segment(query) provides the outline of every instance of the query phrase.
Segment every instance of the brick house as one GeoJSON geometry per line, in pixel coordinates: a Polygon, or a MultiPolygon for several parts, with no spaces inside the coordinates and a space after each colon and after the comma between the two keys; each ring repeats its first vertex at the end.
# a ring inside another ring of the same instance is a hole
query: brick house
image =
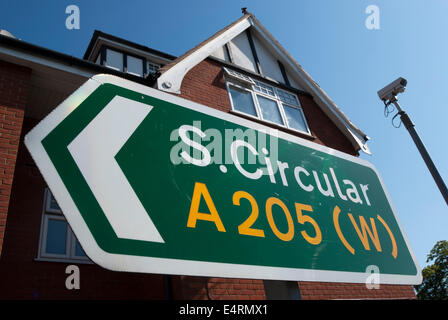
{"type": "Polygon", "coordinates": [[[321,145],[355,156],[361,151],[369,152],[366,135],[350,121],[317,84],[273,37],[252,14],[245,12],[241,18],[179,57],[173,56],[96,30],[82,60],[22,41],[4,32],[0,36],[0,166],[1,172],[0,197],[0,299],[267,299],[271,298],[310,299],[414,299],[415,295],[412,285],[383,285],[377,290],[368,290],[364,284],[342,283],[267,281],[251,279],[212,278],[187,276],[123,273],[105,270],[90,261],[71,230],[23,142],[24,135],[90,77],[96,74],[111,74],[182,97],[186,99],[266,125],[321,145]],[[81,277],[81,289],[67,291],[65,284],[67,264],[79,266],[81,277]]]}

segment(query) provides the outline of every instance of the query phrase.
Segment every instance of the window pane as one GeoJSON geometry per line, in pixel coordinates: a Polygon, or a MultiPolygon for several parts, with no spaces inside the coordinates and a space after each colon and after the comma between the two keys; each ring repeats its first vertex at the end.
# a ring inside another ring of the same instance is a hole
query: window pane
{"type": "Polygon", "coordinates": [[[143,76],[143,63],[142,59],[136,58],[131,56],[127,56],[127,73],[129,73],[134,74],[139,76],[143,76]]]}
{"type": "Polygon", "coordinates": [[[49,209],[56,211],[61,211],[61,210],[58,204],[52,194],[50,194],[50,198],[49,209]]]}
{"type": "Polygon", "coordinates": [[[66,255],[66,243],[67,225],[66,221],[53,219],[48,219],[47,233],[45,253],[66,255]]]}
{"type": "Polygon", "coordinates": [[[118,52],[108,49],[106,51],[106,66],[108,66],[108,67],[116,70],[123,71],[123,54],[118,52]]]}
{"type": "Polygon", "coordinates": [[[273,100],[265,98],[261,96],[257,95],[260,108],[262,112],[263,119],[274,122],[274,123],[283,124],[283,122],[280,113],[278,109],[277,102],[273,100]]]}
{"type": "Polygon", "coordinates": [[[148,74],[155,74],[158,70],[160,66],[158,64],[154,64],[154,63],[148,61],[147,64],[147,70],[148,74]]]}
{"type": "Polygon", "coordinates": [[[86,255],[84,251],[80,245],[78,241],[79,240],[74,240],[76,241],[75,244],[75,256],[80,257],[85,257],[86,255]]]}
{"type": "Polygon", "coordinates": [[[265,84],[258,81],[255,81],[254,89],[259,92],[269,95],[273,97],[275,97],[274,90],[274,88],[270,86],[265,84]]]}
{"type": "Polygon", "coordinates": [[[290,127],[301,131],[308,132],[307,126],[304,118],[301,111],[298,109],[283,105],[285,113],[289,126],[290,127]]]}
{"type": "Polygon", "coordinates": [[[277,93],[280,100],[283,102],[293,105],[297,106],[299,105],[297,100],[296,96],[285,91],[278,89],[277,88],[277,93]]]}
{"type": "Polygon", "coordinates": [[[257,116],[255,107],[254,102],[253,102],[251,93],[247,91],[235,88],[230,86],[231,87],[229,87],[233,103],[234,108],[239,111],[243,112],[250,115],[257,116]]]}

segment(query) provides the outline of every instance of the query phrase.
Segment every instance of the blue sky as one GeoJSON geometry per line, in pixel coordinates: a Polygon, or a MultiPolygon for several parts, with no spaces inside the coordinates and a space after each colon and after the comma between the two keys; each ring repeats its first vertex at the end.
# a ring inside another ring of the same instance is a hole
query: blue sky
{"type": "Polygon", "coordinates": [[[376,91],[401,75],[408,80],[407,91],[399,96],[400,103],[412,118],[443,178],[448,181],[447,150],[446,146],[448,110],[445,103],[448,99],[448,42],[446,38],[448,23],[446,16],[448,2],[441,0],[424,1],[420,0],[337,0],[267,1],[263,0],[241,1],[237,0],[227,1],[119,1],[115,0],[79,1],[52,0],[48,1],[3,0],[0,5],[0,29],[6,29],[22,40],[82,58],[95,28],[176,56],[181,54],[241,16],[241,7],[247,7],[320,85],[353,122],[371,137],[369,144],[374,155],[360,155],[376,166],[381,174],[412,248],[421,266],[426,266],[426,256],[437,240],[448,239],[448,209],[417,150],[404,127],[397,129],[391,125],[391,115],[387,120],[383,113],[383,105],[376,95],[376,91]],[[75,3],[80,9],[80,30],[68,30],[65,26],[65,7],[75,3]],[[369,30],[365,27],[366,7],[373,4],[380,8],[380,30],[369,30]]]}

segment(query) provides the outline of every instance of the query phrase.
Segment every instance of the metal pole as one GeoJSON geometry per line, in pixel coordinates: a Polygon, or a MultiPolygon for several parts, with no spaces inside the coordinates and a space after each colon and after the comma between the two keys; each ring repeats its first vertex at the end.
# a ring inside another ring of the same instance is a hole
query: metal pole
{"type": "Polygon", "coordinates": [[[395,105],[400,116],[402,122],[405,126],[418,149],[430,172],[447,204],[448,206],[448,190],[444,182],[431,158],[423,143],[414,127],[415,125],[407,114],[400,106],[396,98],[395,98],[390,101],[395,105]]]}

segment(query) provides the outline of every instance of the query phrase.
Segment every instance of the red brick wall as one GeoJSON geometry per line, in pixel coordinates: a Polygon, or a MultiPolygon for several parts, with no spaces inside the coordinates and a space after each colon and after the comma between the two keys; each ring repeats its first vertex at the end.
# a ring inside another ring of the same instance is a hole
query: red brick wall
{"type": "Polygon", "coordinates": [[[302,299],[306,300],[317,299],[321,300],[326,299],[416,299],[416,296],[413,287],[408,285],[380,285],[379,289],[369,289],[363,284],[340,283],[318,282],[304,282],[300,281],[299,284],[300,292],[302,299]]]}
{"type": "MultiPolygon", "coordinates": [[[[219,278],[191,277],[173,277],[173,283],[176,289],[174,298],[196,299],[266,299],[262,280],[225,279],[219,278]]],[[[231,107],[222,71],[222,65],[215,61],[206,59],[200,63],[187,73],[183,81],[181,89],[181,97],[200,103],[225,112],[229,112],[231,107]]],[[[302,299],[358,299],[367,298],[371,299],[382,298],[400,298],[415,299],[415,294],[412,286],[381,285],[379,289],[367,289],[364,284],[331,283],[315,282],[299,282],[300,295],[302,299]]],[[[335,125],[316,104],[310,96],[299,94],[300,101],[314,139],[300,135],[300,136],[319,144],[333,148],[352,155],[358,155],[353,146],[335,125]]]]}
{"type": "Polygon", "coordinates": [[[299,99],[311,131],[314,138],[313,142],[332,148],[351,155],[358,156],[358,154],[352,145],[345,136],[317,105],[311,97],[304,95],[299,95],[299,99]]]}
{"type": "Polygon", "coordinates": [[[29,86],[29,82],[31,71],[30,69],[5,62],[0,60],[0,257],[2,250],[3,244],[12,184],[14,175],[15,165],[17,155],[25,108],[29,86]]]}
{"type": "Polygon", "coordinates": [[[193,277],[191,276],[179,276],[177,277],[173,277],[172,283],[173,289],[173,299],[216,300],[229,299],[234,300],[262,300],[266,299],[263,282],[262,280],[241,279],[219,278],[193,277]]]}

